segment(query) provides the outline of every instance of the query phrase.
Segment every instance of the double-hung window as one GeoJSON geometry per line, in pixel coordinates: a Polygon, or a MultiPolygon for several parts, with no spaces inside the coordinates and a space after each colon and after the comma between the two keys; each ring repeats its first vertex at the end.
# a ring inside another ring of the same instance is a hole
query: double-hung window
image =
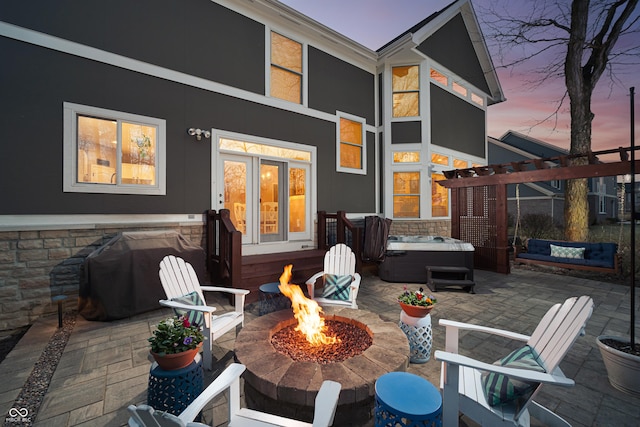
{"type": "Polygon", "coordinates": [[[303,51],[302,44],[274,32],[271,33],[270,96],[299,104],[302,104],[303,62],[303,51]]]}
{"type": "Polygon", "coordinates": [[[366,155],[365,132],[365,121],[359,118],[339,113],[338,118],[337,145],[337,171],[360,174],[366,174],[366,155]]]}
{"type": "Polygon", "coordinates": [[[393,112],[393,117],[414,117],[419,116],[420,112],[419,103],[419,92],[420,88],[419,77],[419,66],[399,66],[392,68],[393,112]]]}
{"type": "Polygon", "coordinates": [[[164,195],[166,191],[165,176],[165,153],[166,125],[165,120],[70,103],[64,103],[64,169],[63,188],[65,192],[164,195]]]}

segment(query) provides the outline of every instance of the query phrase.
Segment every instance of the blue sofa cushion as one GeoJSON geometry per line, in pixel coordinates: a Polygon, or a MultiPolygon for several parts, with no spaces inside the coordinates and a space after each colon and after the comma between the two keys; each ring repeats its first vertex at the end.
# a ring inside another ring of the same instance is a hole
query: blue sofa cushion
{"type": "Polygon", "coordinates": [[[598,243],[576,242],[563,242],[540,239],[530,239],[527,243],[527,252],[518,254],[519,258],[560,263],[598,267],[611,268],[615,268],[615,258],[617,251],[617,243],[598,243]],[[584,259],[576,259],[553,257],[552,258],[550,244],[561,246],[580,248],[585,247],[584,255],[584,259]]]}

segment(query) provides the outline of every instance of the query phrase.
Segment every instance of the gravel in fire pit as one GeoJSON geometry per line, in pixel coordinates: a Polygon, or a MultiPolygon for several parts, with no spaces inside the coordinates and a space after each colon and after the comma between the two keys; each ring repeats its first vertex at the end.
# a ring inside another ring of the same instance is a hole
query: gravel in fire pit
{"type": "Polygon", "coordinates": [[[295,331],[296,324],[285,327],[274,334],[271,340],[272,344],[277,351],[290,357],[295,361],[305,361],[325,364],[339,362],[360,354],[372,345],[372,337],[364,330],[354,325],[345,322],[324,319],[327,328],[325,332],[326,336],[336,336],[341,340],[335,344],[311,345],[300,331],[295,331]]]}

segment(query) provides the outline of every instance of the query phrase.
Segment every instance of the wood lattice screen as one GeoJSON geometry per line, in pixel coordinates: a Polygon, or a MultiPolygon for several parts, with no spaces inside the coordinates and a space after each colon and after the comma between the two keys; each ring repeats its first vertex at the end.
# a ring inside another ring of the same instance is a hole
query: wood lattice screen
{"type": "Polygon", "coordinates": [[[474,268],[495,271],[499,271],[503,268],[498,266],[499,257],[497,251],[498,246],[497,239],[498,233],[496,209],[497,201],[496,186],[481,186],[452,189],[452,237],[471,243],[475,247],[474,258],[474,268]]]}

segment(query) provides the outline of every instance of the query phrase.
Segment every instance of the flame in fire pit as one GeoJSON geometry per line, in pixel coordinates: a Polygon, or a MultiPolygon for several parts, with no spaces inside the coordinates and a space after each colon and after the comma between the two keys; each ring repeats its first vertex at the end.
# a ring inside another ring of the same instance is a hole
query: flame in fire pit
{"type": "Polygon", "coordinates": [[[319,315],[323,311],[316,301],[306,298],[299,286],[289,284],[291,276],[292,265],[288,265],[284,267],[284,271],[279,280],[280,282],[279,288],[283,295],[287,296],[291,301],[294,316],[298,321],[298,326],[294,329],[301,332],[312,345],[321,345],[334,344],[340,341],[336,336],[331,337],[325,334],[327,328],[324,322],[324,318],[319,315]]]}

